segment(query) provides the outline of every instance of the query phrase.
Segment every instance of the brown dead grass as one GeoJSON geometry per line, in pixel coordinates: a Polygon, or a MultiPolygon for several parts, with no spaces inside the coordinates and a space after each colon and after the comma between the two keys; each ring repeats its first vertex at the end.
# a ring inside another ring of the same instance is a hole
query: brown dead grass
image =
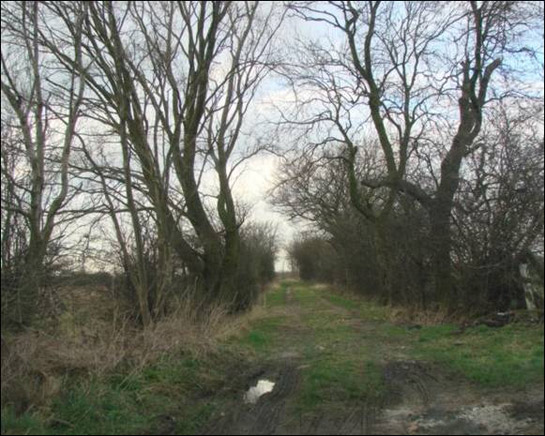
{"type": "Polygon", "coordinates": [[[106,316],[89,316],[88,308],[97,306],[96,302],[86,301],[84,306],[69,308],[55,328],[41,329],[29,329],[23,332],[2,334],[1,381],[2,405],[9,403],[19,411],[44,405],[60,391],[64,379],[69,375],[99,376],[120,367],[137,370],[166,354],[178,351],[198,356],[211,350],[228,323],[226,310],[220,306],[213,307],[205,314],[198,314],[193,303],[188,301],[180,305],[174,313],[143,330],[117,314],[108,320],[106,316]]]}
{"type": "Polygon", "coordinates": [[[326,289],[341,297],[357,301],[361,304],[369,304],[384,308],[385,320],[397,324],[416,324],[424,326],[430,326],[448,323],[455,324],[464,324],[472,320],[477,316],[465,309],[457,311],[448,310],[438,305],[430,309],[424,310],[420,307],[414,305],[404,307],[399,305],[389,306],[385,306],[372,298],[357,293],[350,289],[337,286],[320,283],[311,284],[311,288],[317,290],[322,290],[326,289]]]}
{"type": "Polygon", "coordinates": [[[16,333],[2,333],[1,378],[2,405],[11,404],[18,413],[32,408],[45,406],[61,391],[65,378],[71,376],[100,376],[120,368],[124,371],[135,372],[166,355],[182,352],[198,358],[215,351],[218,342],[237,333],[249,326],[253,320],[266,316],[267,311],[262,299],[248,312],[238,315],[228,315],[227,310],[220,305],[209,308],[205,312],[197,310],[197,304],[187,299],[176,304],[176,309],[168,316],[144,329],[137,326],[124,315],[127,311],[105,287],[81,287],[71,289],[63,288],[58,291],[65,309],[54,323],[16,333]]]}
{"type": "Polygon", "coordinates": [[[427,326],[449,323],[458,324],[464,323],[467,319],[471,318],[467,314],[461,313],[450,313],[446,310],[443,310],[439,308],[435,310],[424,310],[416,308],[411,308],[391,307],[388,311],[387,320],[395,324],[400,324],[409,323],[427,326]]]}

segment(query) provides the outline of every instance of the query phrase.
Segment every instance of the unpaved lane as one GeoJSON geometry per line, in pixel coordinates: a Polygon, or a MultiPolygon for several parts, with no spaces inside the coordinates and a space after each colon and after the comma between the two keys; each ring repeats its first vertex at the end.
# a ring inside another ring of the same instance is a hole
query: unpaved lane
{"type": "Polygon", "coordinates": [[[412,358],[409,347],[395,333],[397,327],[380,318],[375,312],[356,310],[345,301],[333,298],[326,289],[309,287],[298,283],[290,283],[283,288],[276,303],[265,310],[261,318],[254,320],[256,328],[248,333],[248,338],[261,338],[252,367],[237,398],[215,416],[204,432],[212,434],[543,434],[543,384],[518,389],[484,388],[432,362],[412,358]],[[243,391],[261,379],[267,379],[277,383],[272,392],[261,397],[256,404],[243,404],[243,391]]]}

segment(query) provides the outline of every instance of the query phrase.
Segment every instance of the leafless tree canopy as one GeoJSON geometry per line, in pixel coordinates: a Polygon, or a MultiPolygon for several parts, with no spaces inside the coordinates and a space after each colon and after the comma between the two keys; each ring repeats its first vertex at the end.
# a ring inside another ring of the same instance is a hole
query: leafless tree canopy
{"type": "Polygon", "coordinates": [[[530,253],[543,248],[543,199],[542,14],[536,2],[476,1],[439,3],[423,1],[248,2],[244,1],[20,2],[2,3],[1,97],[2,101],[2,311],[15,323],[26,324],[38,313],[39,296],[60,262],[117,264],[140,321],[147,326],[166,313],[173,298],[194,293],[202,307],[220,301],[234,311],[250,306],[263,282],[273,277],[275,228],[248,222],[247,205],[232,190],[243,163],[272,146],[284,156],[274,202],[288,217],[312,223],[317,233],[298,238],[290,250],[303,275],[341,282],[378,295],[386,302],[457,307],[461,304],[508,305],[516,293],[515,269],[530,253]],[[290,95],[267,114],[271,124],[250,128],[261,94],[290,95]]]}
{"type": "MultiPolygon", "coordinates": [[[[166,294],[176,286],[172,281],[175,269],[183,272],[186,287],[191,282],[205,300],[223,300],[238,309],[250,303],[254,278],[243,277],[241,228],[245,216],[232,194],[232,178],[239,164],[261,150],[242,134],[243,121],[261,82],[277,61],[273,40],[284,15],[278,7],[251,2],[64,2],[16,2],[2,6],[2,84],[2,95],[10,107],[4,112],[2,150],[3,180],[9,188],[6,198],[6,247],[22,214],[28,227],[28,246],[24,250],[24,268],[38,271],[33,265],[42,264],[59,213],[77,193],[85,192],[71,211],[93,213],[110,218],[120,254],[120,261],[137,298],[144,324],[164,310],[166,294]],[[217,189],[203,188],[203,175],[212,171],[217,189]],[[150,242],[157,251],[153,274],[148,263],[150,242]],[[69,171],[83,183],[79,190],[69,184],[69,171]],[[28,186],[20,186],[17,179],[27,169],[22,178],[28,186]],[[50,185],[54,198],[46,192],[50,185]]],[[[37,278],[29,289],[41,286],[37,278]]]]}
{"type": "MultiPolygon", "coordinates": [[[[293,61],[283,69],[287,82],[292,86],[295,102],[293,107],[281,107],[282,125],[290,129],[305,150],[297,155],[297,166],[288,165],[278,187],[277,203],[293,215],[312,220],[330,236],[332,245],[339,239],[329,226],[348,209],[357,213],[374,242],[361,264],[370,256],[376,260],[379,293],[387,301],[439,302],[453,308],[469,302],[466,297],[481,285],[484,302],[511,299],[504,275],[531,248],[538,249],[543,230],[543,189],[522,188],[518,190],[511,184],[540,186],[543,175],[542,88],[538,71],[543,48],[528,36],[538,34],[544,18],[531,2],[499,2],[416,2],[293,2],[289,8],[298,19],[328,27],[332,36],[321,38],[302,38],[294,52],[293,61]],[[518,150],[519,171],[527,180],[515,182],[504,159],[512,147],[518,150]],[[503,233],[501,246],[491,246],[490,234],[506,230],[496,219],[497,213],[510,215],[509,237],[503,233]],[[322,178],[329,179],[328,171],[344,175],[344,184],[316,182],[322,178]],[[476,275],[502,283],[472,285],[476,275]],[[477,201],[470,213],[463,205],[470,195],[477,201]],[[479,245],[480,259],[467,255],[479,245]],[[395,280],[407,268],[407,279],[395,280]],[[339,199],[349,197],[351,206],[347,206],[339,199]],[[521,209],[517,204],[520,200],[527,205],[521,209]],[[513,217],[514,208],[523,213],[513,217]]],[[[345,247],[337,250],[342,259],[345,247]]]]}

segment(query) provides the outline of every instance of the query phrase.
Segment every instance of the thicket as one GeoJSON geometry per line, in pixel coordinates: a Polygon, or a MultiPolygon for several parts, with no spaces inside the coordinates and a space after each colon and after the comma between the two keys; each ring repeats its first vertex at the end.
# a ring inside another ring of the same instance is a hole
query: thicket
{"type": "Polygon", "coordinates": [[[244,122],[262,82],[276,64],[277,55],[273,41],[284,16],[283,8],[243,2],[165,3],[144,2],[124,3],[75,1],[62,3],[18,2],[2,4],[2,278],[2,313],[10,323],[26,327],[42,317],[39,301],[52,276],[60,275],[58,264],[50,268],[52,258],[64,256],[72,271],[116,265],[124,279],[116,282],[132,300],[142,324],[149,325],[168,312],[171,296],[193,292],[203,308],[221,302],[234,312],[249,307],[265,279],[270,279],[275,245],[260,228],[250,229],[243,200],[235,198],[232,187],[242,164],[267,148],[258,138],[248,134],[252,127],[244,122]],[[106,245],[115,246],[108,254],[106,245]]]}
{"type": "MultiPolygon", "coordinates": [[[[452,260],[455,300],[446,307],[437,293],[433,268],[434,244],[428,212],[414,199],[401,193],[397,198],[391,214],[381,224],[383,238],[380,242],[388,256],[382,257],[377,245],[377,225],[364,217],[353,207],[348,190],[348,176],[338,159],[331,158],[317,165],[301,164],[298,169],[304,168],[304,174],[298,173],[294,165],[286,166],[290,181],[281,185],[276,196],[277,204],[295,217],[302,217],[311,222],[313,229],[302,233],[291,244],[289,254],[302,279],[336,283],[388,303],[432,310],[442,306],[452,311],[482,312],[525,307],[523,281],[519,269],[520,265],[530,263],[542,273],[543,223],[543,141],[520,133],[530,131],[532,123],[540,122],[538,117],[508,134],[504,130],[492,132],[482,141],[494,141],[493,147],[484,146],[480,153],[469,160],[462,173],[461,190],[456,194],[451,227],[453,238],[452,260]],[[330,184],[332,174],[344,174],[345,180],[330,184]],[[306,183],[309,177],[315,181],[312,185],[306,183]]],[[[366,191],[366,201],[383,203],[385,193],[366,191]]]]}
{"type": "Polygon", "coordinates": [[[542,35],[543,11],[531,3],[494,1],[433,4],[428,2],[329,2],[324,8],[302,2],[288,5],[294,16],[307,23],[320,23],[327,31],[323,38],[301,37],[289,52],[290,58],[282,70],[293,97],[290,103],[278,105],[282,116],[279,131],[294,148],[280,174],[277,202],[286,215],[311,223],[321,242],[311,237],[295,243],[291,250],[303,276],[317,276],[338,266],[337,279],[375,295],[385,302],[431,307],[439,305],[455,311],[464,308],[503,308],[521,304],[521,287],[518,268],[523,260],[543,253],[543,92],[540,60],[543,55],[542,35]]]}

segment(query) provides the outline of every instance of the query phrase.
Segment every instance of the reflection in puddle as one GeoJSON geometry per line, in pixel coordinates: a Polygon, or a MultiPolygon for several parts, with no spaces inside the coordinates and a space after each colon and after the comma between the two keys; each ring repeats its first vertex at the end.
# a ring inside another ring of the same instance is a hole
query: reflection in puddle
{"type": "Polygon", "coordinates": [[[255,404],[261,396],[267,393],[273,391],[275,383],[265,379],[261,379],[263,380],[259,380],[256,386],[252,387],[245,393],[244,398],[244,403],[255,404]]]}

